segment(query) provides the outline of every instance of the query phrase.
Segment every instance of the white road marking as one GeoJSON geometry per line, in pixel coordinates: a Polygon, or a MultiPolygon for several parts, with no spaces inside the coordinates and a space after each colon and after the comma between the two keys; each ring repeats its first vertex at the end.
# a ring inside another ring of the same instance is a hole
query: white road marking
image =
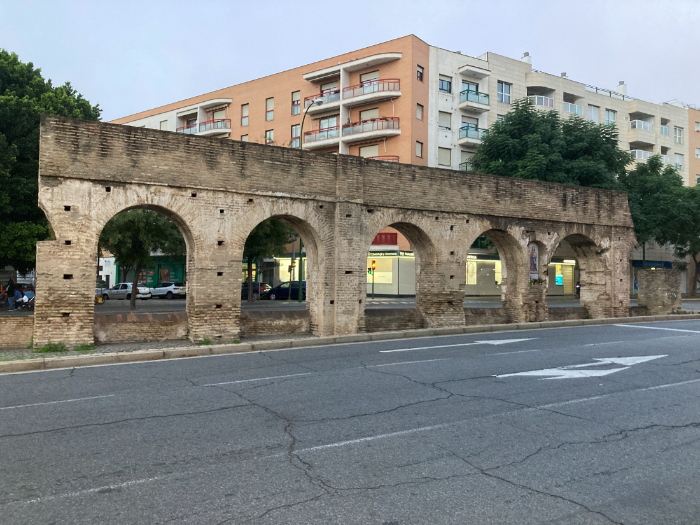
{"type": "Polygon", "coordinates": [[[441,345],[421,347],[407,348],[380,351],[380,353],[388,353],[410,351],[429,349],[455,347],[477,345],[481,344],[498,345],[519,342],[531,340],[536,338],[526,338],[522,339],[515,339],[495,340],[477,341],[470,343],[465,343],[445,345],[441,345]]]}
{"type": "Polygon", "coordinates": [[[211,384],[197,385],[203,387],[224,385],[229,384],[244,383],[248,382],[261,381],[273,379],[296,377],[305,376],[315,374],[313,373],[303,373],[299,374],[295,374],[278,376],[274,376],[259,378],[252,379],[223,382],[211,384]]]}
{"type": "Polygon", "coordinates": [[[628,324],[615,324],[611,326],[630,328],[637,328],[657,330],[675,331],[680,332],[700,333],[700,331],[694,330],[677,329],[673,328],[655,327],[651,327],[638,325],[628,324]]]}
{"type": "Polygon", "coordinates": [[[593,377],[598,377],[607,375],[627,369],[633,365],[665,357],[668,355],[657,355],[654,356],[618,357],[612,358],[593,358],[596,362],[530,371],[525,372],[496,375],[493,376],[500,378],[519,376],[547,376],[546,379],[559,379],[593,377]],[[613,364],[623,365],[623,367],[605,370],[576,370],[585,367],[591,367],[608,365],[613,364]]]}
{"type": "Polygon", "coordinates": [[[61,403],[77,402],[80,401],[96,399],[107,398],[116,396],[116,393],[111,395],[95,396],[91,397],[79,398],[64,400],[48,402],[30,404],[14,406],[4,407],[0,407],[0,410],[16,409],[21,408],[39,406],[56,404],[61,403]]]}
{"type": "Polygon", "coordinates": [[[375,365],[368,365],[368,369],[370,367],[379,367],[392,366],[408,364],[423,363],[441,361],[447,360],[451,360],[451,358],[443,358],[441,359],[422,360],[416,361],[402,362],[385,364],[375,365]]]}
{"type": "Polygon", "coordinates": [[[482,357],[487,357],[499,355],[507,355],[523,353],[540,352],[545,350],[541,349],[536,349],[534,350],[515,351],[511,352],[491,353],[484,356],[482,357]]]}

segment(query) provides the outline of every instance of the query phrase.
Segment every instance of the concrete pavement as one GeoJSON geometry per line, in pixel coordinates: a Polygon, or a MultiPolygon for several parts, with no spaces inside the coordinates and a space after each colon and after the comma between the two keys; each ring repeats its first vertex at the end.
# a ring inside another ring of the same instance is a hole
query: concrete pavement
{"type": "Polygon", "coordinates": [[[697,523],[700,516],[700,479],[697,475],[700,431],[700,321],[676,321],[422,338],[19,374],[0,376],[0,521],[10,523],[64,522],[77,523],[402,523],[697,523]],[[549,379],[554,369],[568,378],[549,379]]]}

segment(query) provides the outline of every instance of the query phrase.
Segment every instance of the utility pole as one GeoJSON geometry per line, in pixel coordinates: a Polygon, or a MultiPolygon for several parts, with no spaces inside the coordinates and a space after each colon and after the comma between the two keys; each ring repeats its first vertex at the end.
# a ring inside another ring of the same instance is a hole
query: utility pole
{"type": "Polygon", "coordinates": [[[371,270],[372,278],[372,299],[376,298],[375,297],[375,281],[376,261],[372,260],[371,266],[372,272],[371,270]]]}
{"type": "Polygon", "coordinates": [[[303,292],[302,286],[303,278],[303,255],[302,257],[303,242],[300,235],[300,245],[299,258],[300,260],[298,276],[298,302],[302,302],[303,292]]]}

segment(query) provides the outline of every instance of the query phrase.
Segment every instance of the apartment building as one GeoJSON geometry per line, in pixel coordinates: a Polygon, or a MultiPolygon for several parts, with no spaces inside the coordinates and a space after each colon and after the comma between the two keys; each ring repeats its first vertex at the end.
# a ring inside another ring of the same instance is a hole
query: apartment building
{"type": "Polygon", "coordinates": [[[694,106],[688,106],[688,113],[689,119],[688,124],[689,134],[688,132],[689,158],[689,168],[691,185],[696,185],[700,184],[700,109],[694,106]]]}

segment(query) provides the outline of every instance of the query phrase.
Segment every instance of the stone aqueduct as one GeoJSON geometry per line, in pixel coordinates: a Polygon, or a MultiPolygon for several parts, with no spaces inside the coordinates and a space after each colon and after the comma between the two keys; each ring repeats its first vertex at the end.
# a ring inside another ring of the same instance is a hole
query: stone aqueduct
{"type": "Polygon", "coordinates": [[[546,289],[530,284],[528,245],[534,241],[539,247],[541,271],[545,270],[560,241],[567,238],[577,255],[581,271],[582,303],[591,318],[629,315],[629,254],[636,241],[625,193],[376,161],[349,156],[324,154],[52,116],[42,116],[38,200],[52,227],[56,239],[37,244],[37,292],[34,327],[34,346],[52,342],[79,344],[93,342],[95,261],[98,237],[104,225],[118,212],[134,208],[152,209],[168,216],[177,224],[186,239],[188,287],[187,310],[191,340],[229,341],[239,336],[242,249],[249,233],[260,222],[272,216],[289,222],[303,239],[309,263],[308,304],[313,332],[320,335],[350,334],[365,330],[366,256],[375,234],[390,224],[411,240],[416,256],[416,310],[427,327],[465,325],[463,302],[467,253],[475,238],[486,232],[499,250],[503,266],[502,304],[510,322],[544,320],[548,316],[546,289]]]}

